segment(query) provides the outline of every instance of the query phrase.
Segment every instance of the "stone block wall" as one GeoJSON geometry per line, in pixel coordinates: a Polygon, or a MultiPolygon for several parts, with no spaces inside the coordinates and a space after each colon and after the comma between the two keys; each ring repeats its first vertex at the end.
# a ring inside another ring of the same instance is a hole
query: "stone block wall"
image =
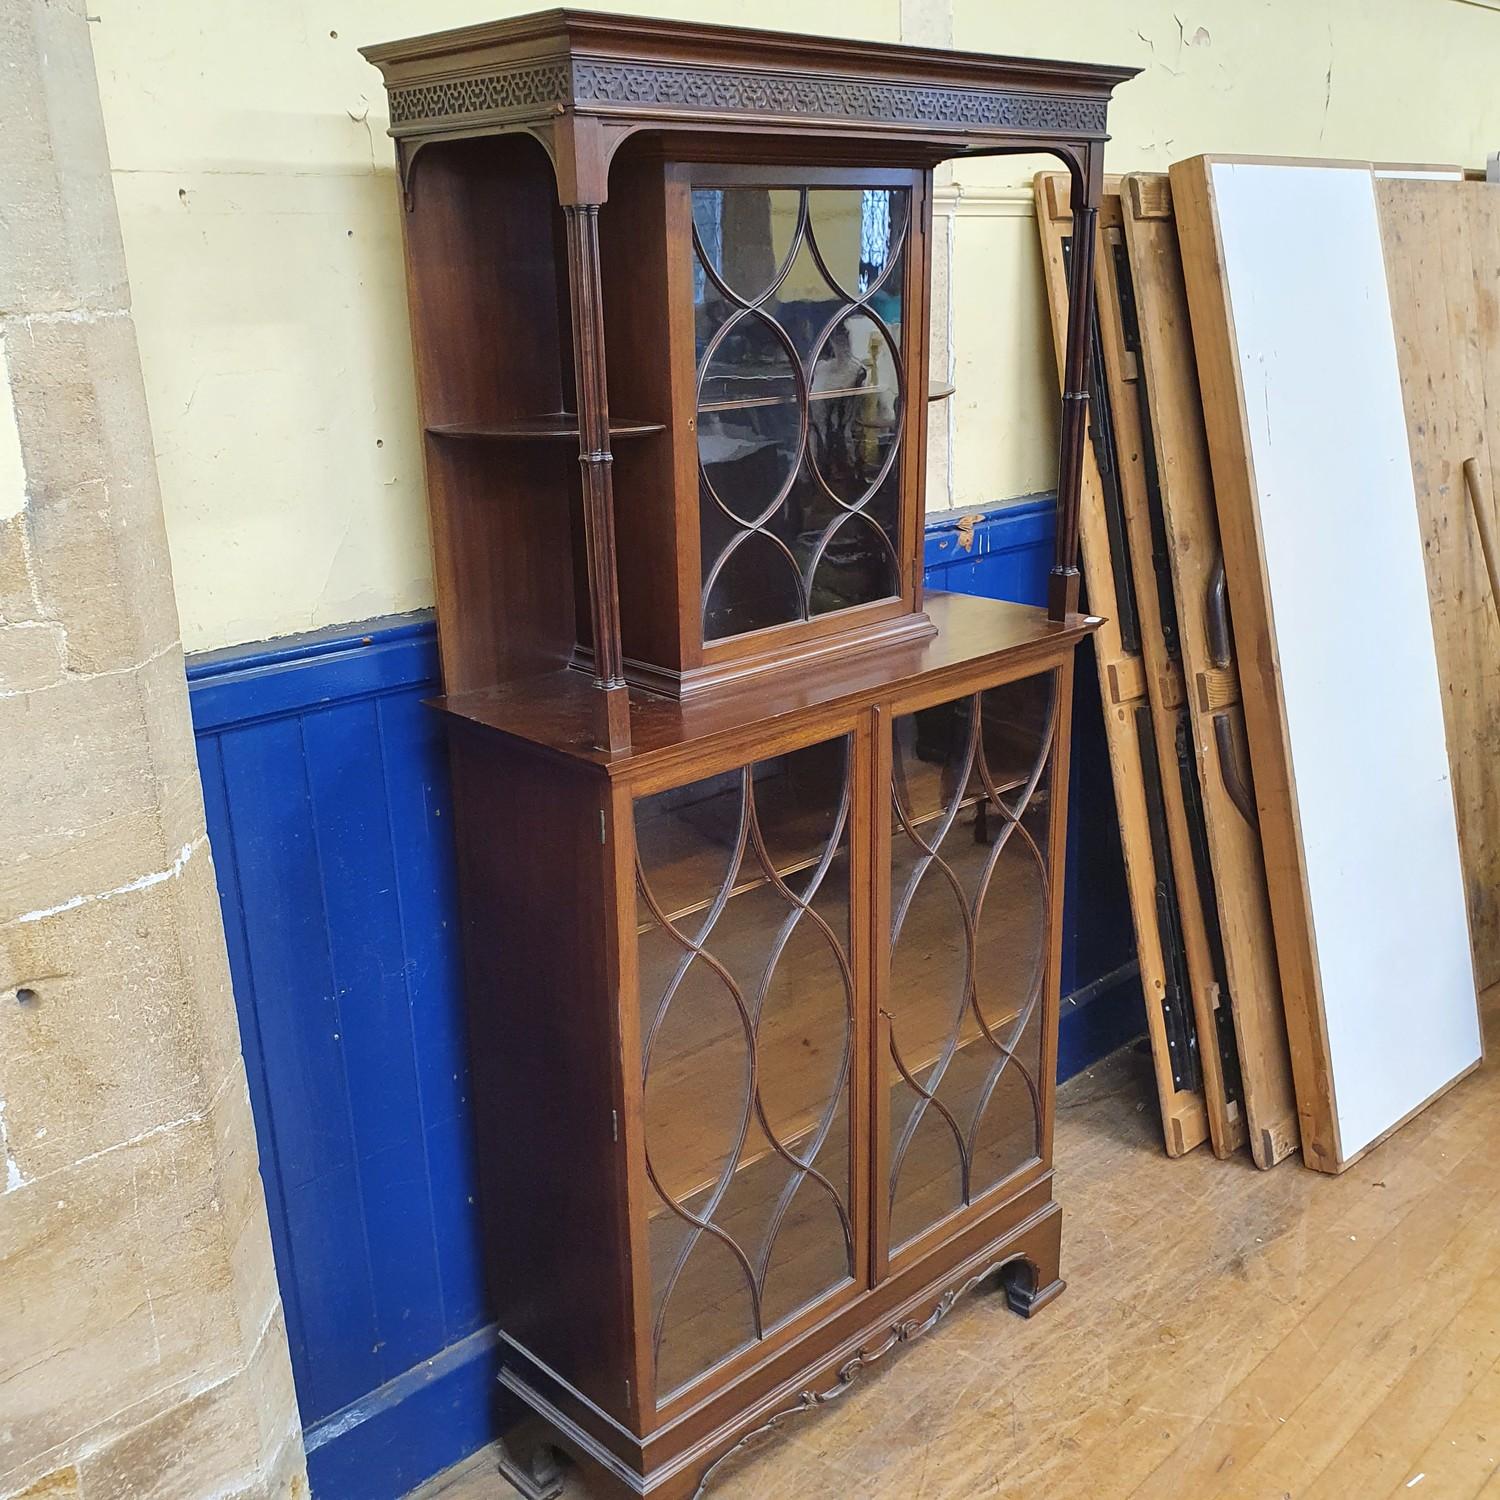
{"type": "Polygon", "coordinates": [[[87,20],[77,0],[0,0],[0,1057],[0,1496],[177,1499],[306,1496],[305,1468],[192,739],[175,601],[87,20]]]}

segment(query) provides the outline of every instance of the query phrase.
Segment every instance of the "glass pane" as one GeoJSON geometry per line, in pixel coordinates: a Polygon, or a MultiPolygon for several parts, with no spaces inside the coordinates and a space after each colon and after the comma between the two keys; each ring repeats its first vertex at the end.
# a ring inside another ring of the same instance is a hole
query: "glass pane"
{"type": "MultiPolygon", "coordinates": [[[[665,1240],[659,1261],[653,1236],[653,1276],[659,1291],[670,1286],[667,1303],[658,1313],[657,1378],[662,1390],[677,1389],[714,1364],[752,1343],[757,1335],[747,1289],[751,1278],[729,1241],[703,1231],[669,1249],[665,1240]]],[[[691,1236],[691,1228],[674,1219],[674,1227],[691,1236]]]]}
{"type": "Polygon", "coordinates": [[[974,701],[966,697],[897,717],[893,726],[894,809],[899,830],[901,818],[918,825],[953,807],[960,787],[966,786],[971,776],[974,750],[971,744],[974,701]]]}
{"type": "Polygon", "coordinates": [[[944,1217],[963,1201],[962,1150],[952,1126],[935,1108],[928,1108],[919,1118],[897,1175],[900,1191],[893,1195],[890,1222],[890,1237],[893,1248],[901,1246],[944,1217]]]}
{"type": "Polygon", "coordinates": [[[1026,678],[988,691],[982,697],[981,729],[984,745],[984,765],[990,773],[995,789],[1002,793],[1022,787],[1035,768],[1037,746],[1046,733],[1052,706],[1052,684],[1048,677],[1026,678]]]}
{"type": "Polygon", "coordinates": [[[1046,869],[1048,788],[1055,678],[1050,673],[901,717],[893,723],[892,945],[888,996],[891,1241],[896,1249],[1011,1176],[1038,1155],[1041,1123],[1039,1097],[1044,987],[1050,945],[1046,869]]]}
{"type": "Polygon", "coordinates": [[[766,305],[767,310],[787,333],[805,367],[812,358],[827,329],[849,302],[830,282],[818,262],[810,242],[804,238],[794,256],[786,276],[766,305]]]}
{"type": "Polygon", "coordinates": [[[699,265],[695,281],[695,297],[701,302],[711,299],[702,282],[717,279],[739,302],[752,303],[766,296],[774,287],[783,268],[801,241],[802,194],[798,189],[748,187],[698,188],[693,191],[693,215],[699,265]]]}
{"type": "Polygon", "coordinates": [[[710,554],[710,566],[724,546],[743,530],[761,523],[768,506],[774,506],[799,463],[802,441],[799,410],[793,403],[704,412],[700,416],[699,445],[705,517],[704,536],[722,538],[718,551],[710,554]],[[712,506],[722,512],[722,516],[712,514],[712,506]]]}
{"type": "Polygon", "coordinates": [[[659,1401],[854,1275],[848,1118],[853,1056],[853,985],[850,959],[848,830],[852,744],[841,737],[637,802],[638,876],[643,914],[638,944],[647,1162],[654,1195],[651,1236],[659,1401]],[[674,919],[661,890],[698,903],[688,915],[674,919]]]}
{"type": "Polygon", "coordinates": [[[812,612],[820,614],[895,594],[899,588],[899,570],[890,540],[879,525],[862,513],[856,512],[838,518],[823,542],[821,554],[814,559],[811,588],[812,612]]]}
{"type": "Polygon", "coordinates": [[[648,1166],[662,1196],[683,1205],[714,1186],[738,1158],[743,1137],[751,1122],[750,1075],[751,1043],[748,1021],[722,977],[702,958],[692,958],[679,981],[674,972],[685,951],[666,935],[653,930],[641,938],[642,979],[659,986],[664,1000],[656,1026],[642,1034],[648,1166]]]}
{"type": "Polygon", "coordinates": [[[899,835],[893,841],[893,941],[887,1009],[892,1021],[892,1045],[918,1085],[931,1088],[933,1071],[938,1067],[946,1040],[959,1028],[969,1024],[970,955],[964,932],[969,898],[959,869],[959,879],[952,878],[949,862],[920,853],[911,839],[899,835]]]}
{"type": "Polygon", "coordinates": [[[905,238],[906,193],[889,189],[812,189],[808,193],[809,231],[831,276],[851,296],[864,296],[894,264],[905,238]]]}
{"type": "Polygon", "coordinates": [[[718,570],[707,574],[705,613],[706,634],[716,636],[737,634],[781,623],[800,614],[803,586],[797,562],[774,535],[759,531],[741,532],[732,551],[726,549],[716,564],[718,570]]]}
{"type": "MultiPolygon", "coordinates": [[[[1044,818],[1039,808],[998,849],[983,877],[988,883],[977,887],[974,900],[975,1002],[983,1022],[993,1028],[1007,1024],[1023,1010],[1040,986],[1045,957],[1046,881],[1041,859],[1046,832],[1035,825],[1044,818]]],[[[1008,824],[986,803],[976,809],[973,850],[989,854],[991,846],[997,845],[1008,824]]]]}
{"type": "MultiPolygon", "coordinates": [[[[758,1082],[763,1127],[789,1152],[803,1161],[814,1145],[818,1123],[835,1108],[851,1062],[845,1046],[850,1034],[847,974],[847,904],[835,891],[825,898],[820,889],[809,916],[785,915],[773,934],[755,933],[774,962],[763,997],[757,1036],[760,1057],[777,1065],[765,1068],[758,1082]]],[[[847,888],[847,865],[841,860],[831,874],[847,888]]]]}
{"type": "Polygon", "coordinates": [[[704,640],[713,641],[893,597],[900,591],[900,453],[905,381],[901,350],[907,193],[899,189],[699,188],[693,195],[704,640]],[[787,563],[797,574],[797,587],[779,575],[766,584],[761,573],[779,574],[787,563]],[[767,544],[743,550],[746,533],[767,544]]]}
{"type": "MultiPolygon", "coordinates": [[[[845,798],[849,784],[848,741],[841,738],[808,747],[760,764],[753,786],[757,825],[771,861],[791,889],[800,896],[817,874],[818,863],[828,852],[840,818],[847,816],[845,798]]],[[[846,891],[847,880],[822,880],[821,889],[826,894],[846,891]]]]}
{"type": "Polygon", "coordinates": [[[975,1196],[1000,1183],[1021,1163],[1040,1154],[1039,1111],[1042,1017],[1038,1006],[1009,1045],[1011,1058],[992,1057],[985,1083],[985,1092],[975,1104],[982,1112],[973,1135],[971,1189],[975,1196]]]}
{"type": "MultiPolygon", "coordinates": [[[[659,903],[661,914],[675,921],[687,913],[709,907],[738,863],[740,842],[748,833],[741,823],[745,810],[742,773],[732,772],[638,800],[635,810],[637,856],[650,890],[659,903]]],[[[644,923],[651,917],[642,895],[638,890],[640,917],[644,923]]],[[[700,923],[684,920],[681,924],[691,937],[700,923]]]]}
{"type": "MultiPolygon", "coordinates": [[[[807,1175],[785,1166],[781,1173],[781,1192],[775,1205],[780,1221],[767,1258],[763,1307],[768,1329],[776,1326],[813,1301],[821,1292],[846,1280],[852,1274],[842,1227],[834,1201],[807,1175]]],[[[841,1170],[846,1176],[849,1157],[848,1126],[848,1090],[843,1091],[820,1148],[806,1160],[832,1181],[841,1170]]]]}
{"type": "Polygon", "coordinates": [[[706,353],[699,386],[699,406],[707,411],[729,402],[737,409],[766,405],[791,406],[795,431],[799,393],[795,352],[782,328],[765,315],[751,310],[735,317],[706,353]]]}
{"type": "Polygon", "coordinates": [[[898,469],[893,465],[887,469],[874,492],[861,508],[860,514],[878,525],[888,543],[890,556],[896,556],[899,538],[900,479],[898,469]]]}
{"type": "Polygon", "coordinates": [[[844,314],[831,326],[817,348],[810,381],[811,452],[818,476],[838,500],[849,507],[864,502],[894,465],[900,429],[901,379],[899,356],[887,331],[876,319],[863,311],[844,314]]]}

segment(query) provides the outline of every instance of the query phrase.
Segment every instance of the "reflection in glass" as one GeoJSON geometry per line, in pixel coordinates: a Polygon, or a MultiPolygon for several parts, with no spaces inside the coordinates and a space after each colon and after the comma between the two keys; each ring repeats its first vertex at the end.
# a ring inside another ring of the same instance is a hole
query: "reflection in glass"
{"type": "Polygon", "coordinates": [[[1047,901],[1048,775],[1055,711],[1055,676],[1046,673],[899,717],[893,722],[892,929],[887,1009],[890,1044],[886,1084],[889,1091],[890,1239],[894,1251],[1015,1174],[1040,1153],[1043,994],[1051,942],[1047,901]]]}
{"type": "Polygon", "coordinates": [[[902,341],[907,192],[891,189],[746,187],[693,189],[694,278],[704,639],[710,641],[892,597],[900,588],[899,461],[905,390],[902,341]],[[775,567],[766,575],[748,562],[766,563],[771,555],[761,547],[732,569],[723,562],[746,531],[770,538],[801,579],[793,590],[775,567]]]}
{"type": "Polygon", "coordinates": [[[850,505],[858,504],[892,465],[896,455],[900,376],[899,353],[883,322],[868,313],[856,311],[840,315],[825,331],[814,358],[810,397],[811,454],[818,473],[836,499],[850,505]]]}
{"type": "Polygon", "coordinates": [[[654,1195],[650,1229],[653,1324],[659,1402],[853,1277],[849,1121],[853,1044],[849,850],[851,742],[842,737],[638,800],[636,810],[639,981],[647,1171],[654,1195]]]}
{"type": "Polygon", "coordinates": [[[801,610],[802,582],[799,566],[775,534],[756,530],[732,535],[708,580],[709,591],[715,602],[711,617],[720,623],[722,635],[737,634],[774,625],[798,616],[801,610]]]}
{"type": "Polygon", "coordinates": [[[813,188],[807,193],[809,221],[822,261],[835,284],[852,297],[864,295],[884,274],[896,258],[905,233],[906,193],[891,189],[813,188]]]}

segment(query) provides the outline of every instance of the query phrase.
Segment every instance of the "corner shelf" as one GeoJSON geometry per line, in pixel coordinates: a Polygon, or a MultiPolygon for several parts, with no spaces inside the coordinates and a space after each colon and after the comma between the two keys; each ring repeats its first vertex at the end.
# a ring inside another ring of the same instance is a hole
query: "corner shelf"
{"type": "MultiPolygon", "coordinates": [[[[493,423],[455,423],[426,426],[426,432],[432,436],[510,441],[539,441],[578,440],[580,431],[578,416],[574,413],[564,411],[503,419],[493,423]]],[[[648,436],[665,431],[665,424],[640,421],[627,418],[612,418],[608,426],[611,439],[624,439],[648,436]]]]}
{"type": "MultiPolygon", "coordinates": [[[[474,422],[429,425],[424,429],[429,435],[447,438],[508,441],[578,441],[580,424],[575,413],[556,412],[506,419],[492,423],[474,422]]],[[[666,431],[666,424],[614,416],[610,421],[609,432],[612,439],[629,439],[649,436],[666,431]]],[[[778,403],[779,397],[762,397],[706,404],[699,410],[722,410],[778,403]]],[[[933,402],[945,399],[954,393],[954,386],[934,382],[929,386],[928,401],[933,402]]],[[[816,400],[872,392],[862,387],[846,391],[814,392],[810,398],[816,400]]]]}

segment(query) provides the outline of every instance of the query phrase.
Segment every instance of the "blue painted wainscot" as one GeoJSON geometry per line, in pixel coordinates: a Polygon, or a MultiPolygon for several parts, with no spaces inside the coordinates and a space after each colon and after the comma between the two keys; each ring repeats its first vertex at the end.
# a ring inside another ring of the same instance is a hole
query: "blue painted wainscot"
{"type": "MultiPolygon", "coordinates": [[[[315,1500],[391,1500],[492,1438],[496,1360],[479,1265],[446,766],[439,722],[420,702],[437,691],[437,651],[430,617],[416,615],[201,655],[188,664],[193,714],[274,1244],[315,1500]]],[[[1094,673],[1079,664],[1059,1072],[1067,1077],[1143,1028],[1094,673]]],[[[928,529],[928,586],[1039,602],[1052,546],[1052,505],[1047,499],[1001,508],[966,526],[942,517],[928,529]]]]}

